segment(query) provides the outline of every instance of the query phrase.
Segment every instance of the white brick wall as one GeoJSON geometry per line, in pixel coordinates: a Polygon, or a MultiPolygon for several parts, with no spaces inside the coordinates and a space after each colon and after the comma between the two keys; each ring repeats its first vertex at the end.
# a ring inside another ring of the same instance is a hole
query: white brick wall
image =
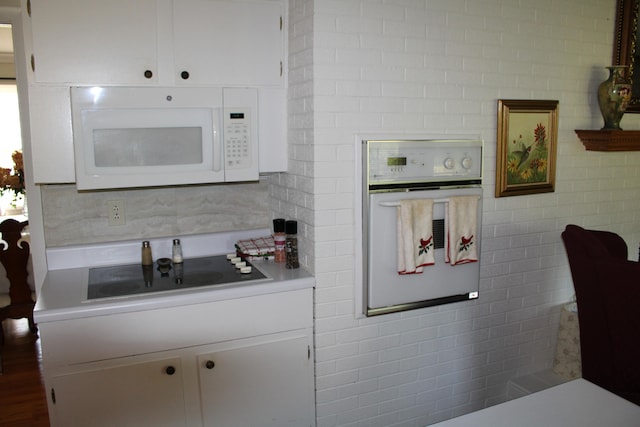
{"type": "MultiPolygon", "coordinates": [[[[567,222],[618,232],[626,239],[633,257],[640,237],[640,207],[639,152],[608,153],[586,152],[574,133],[575,128],[598,128],[602,126],[594,95],[597,84],[606,78],[612,50],[615,0],[550,0],[528,1],[469,0],[290,0],[290,173],[274,178],[271,191],[274,211],[302,221],[301,246],[305,265],[316,274],[316,354],[317,426],[421,426],[504,401],[508,379],[551,366],[560,305],[569,300],[573,291],[560,234],[567,222]],[[355,134],[376,132],[439,134],[473,133],[485,139],[485,184],[480,296],[479,300],[365,319],[355,318],[355,238],[356,225],[355,134]],[[559,125],[556,192],[552,193],[495,199],[496,101],[502,99],[559,99],[559,125]]],[[[622,127],[639,129],[640,117],[627,114],[622,127]]]]}

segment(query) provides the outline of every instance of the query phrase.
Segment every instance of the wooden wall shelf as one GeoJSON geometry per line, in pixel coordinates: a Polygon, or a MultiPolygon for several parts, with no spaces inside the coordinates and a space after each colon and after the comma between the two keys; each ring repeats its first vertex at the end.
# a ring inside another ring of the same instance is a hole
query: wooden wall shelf
{"type": "Polygon", "coordinates": [[[594,151],[640,151],[640,131],[630,130],[632,131],[618,130],[574,130],[587,150],[594,151]]]}

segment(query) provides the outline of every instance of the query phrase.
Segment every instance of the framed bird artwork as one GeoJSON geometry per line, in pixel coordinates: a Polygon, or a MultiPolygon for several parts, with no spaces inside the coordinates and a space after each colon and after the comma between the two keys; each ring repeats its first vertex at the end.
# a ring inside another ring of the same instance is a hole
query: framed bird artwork
{"type": "Polygon", "coordinates": [[[558,125],[558,100],[498,100],[497,152],[496,159],[496,181],[495,196],[500,197],[554,192],[558,125]]]}

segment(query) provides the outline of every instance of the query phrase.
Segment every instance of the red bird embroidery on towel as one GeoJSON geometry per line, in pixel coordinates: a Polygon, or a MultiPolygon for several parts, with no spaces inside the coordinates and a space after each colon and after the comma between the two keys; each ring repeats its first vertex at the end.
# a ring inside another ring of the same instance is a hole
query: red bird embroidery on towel
{"type": "Polygon", "coordinates": [[[473,243],[473,236],[472,234],[468,239],[463,236],[462,235],[459,247],[459,252],[463,251],[468,250],[473,243]]]}
{"type": "Polygon", "coordinates": [[[430,249],[433,245],[433,241],[432,243],[433,236],[432,236],[425,240],[421,238],[420,240],[419,251],[419,255],[425,254],[429,252],[430,249]]]}

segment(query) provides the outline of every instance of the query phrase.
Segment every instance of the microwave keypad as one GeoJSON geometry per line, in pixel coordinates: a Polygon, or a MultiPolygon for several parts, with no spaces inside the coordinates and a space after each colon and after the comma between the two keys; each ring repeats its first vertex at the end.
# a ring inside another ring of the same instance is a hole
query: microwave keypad
{"type": "Polygon", "coordinates": [[[250,150],[251,152],[250,146],[249,127],[244,124],[238,123],[236,124],[228,124],[225,129],[225,138],[226,160],[227,167],[234,168],[242,168],[250,166],[251,161],[250,150]]]}

